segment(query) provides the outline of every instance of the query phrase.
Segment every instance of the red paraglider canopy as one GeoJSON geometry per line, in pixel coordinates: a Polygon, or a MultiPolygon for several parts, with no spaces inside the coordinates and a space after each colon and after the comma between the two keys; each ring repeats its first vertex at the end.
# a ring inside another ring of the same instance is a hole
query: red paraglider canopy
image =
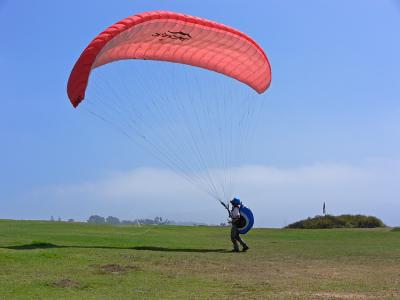
{"type": "Polygon", "coordinates": [[[248,85],[259,93],[264,92],[269,87],[271,79],[271,69],[266,55],[259,45],[247,35],[237,30],[222,24],[196,17],[167,11],[153,11],[132,16],[122,20],[108,28],[97,36],[85,49],[76,63],[70,75],[67,88],[69,98],[73,106],[77,107],[84,98],[89,76],[92,69],[114,61],[125,59],[142,59],[167,61],[195,66],[218,72],[236,79],[248,85]]]}

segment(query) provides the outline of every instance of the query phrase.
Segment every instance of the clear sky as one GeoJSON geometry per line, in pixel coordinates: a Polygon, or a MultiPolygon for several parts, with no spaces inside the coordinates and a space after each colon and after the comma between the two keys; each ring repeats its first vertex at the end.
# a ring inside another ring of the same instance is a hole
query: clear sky
{"type": "Polygon", "coordinates": [[[271,88],[261,96],[265,102],[261,121],[255,133],[254,161],[235,169],[242,186],[240,197],[255,211],[257,226],[281,226],[301,218],[321,213],[322,202],[326,200],[329,213],[362,213],[376,215],[389,225],[400,225],[400,2],[395,0],[281,1],[180,1],[22,1],[0,0],[0,25],[2,29],[2,41],[0,47],[0,77],[1,95],[0,124],[0,218],[47,219],[51,216],[83,220],[93,213],[129,218],[163,216],[171,219],[218,223],[225,220],[225,212],[217,204],[183,182],[151,157],[129,144],[125,138],[81,111],[72,109],[66,94],[66,83],[72,67],[81,52],[94,36],[110,25],[127,16],[150,10],[169,10],[199,16],[229,25],[249,34],[264,48],[271,62],[273,75],[271,88]]]}

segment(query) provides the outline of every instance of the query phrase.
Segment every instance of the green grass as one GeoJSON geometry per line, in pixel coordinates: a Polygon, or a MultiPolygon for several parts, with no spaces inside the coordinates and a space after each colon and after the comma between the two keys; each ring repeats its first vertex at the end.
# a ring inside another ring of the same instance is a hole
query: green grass
{"type": "Polygon", "coordinates": [[[248,253],[230,253],[229,228],[200,227],[151,226],[145,227],[98,225],[76,223],[0,220],[0,299],[226,299],[236,298],[257,299],[400,299],[400,232],[387,229],[342,229],[328,230],[254,229],[245,237],[251,248],[248,253]]]}

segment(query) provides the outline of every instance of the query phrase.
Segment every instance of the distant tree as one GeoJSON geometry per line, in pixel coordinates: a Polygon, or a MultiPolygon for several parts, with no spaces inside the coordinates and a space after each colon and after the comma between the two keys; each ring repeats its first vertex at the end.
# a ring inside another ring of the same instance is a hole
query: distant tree
{"type": "Polygon", "coordinates": [[[123,220],[122,219],[121,224],[128,225],[134,224],[133,221],[129,220],[123,220]]]}
{"type": "Polygon", "coordinates": [[[50,221],[54,222],[55,220],[53,216],[51,216],[50,221]]]}
{"type": "Polygon", "coordinates": [[[62,221],[60,217],[58,217],[57,221],[60,222],[62,221]]]}
{"type": "Polygon", "coordinates": [[[154,220],[152,219],[139,219],[138,221],[142,224],[144,224],[149,225],[154,224],[154,220]]]}
{"type": "Polygon", "coordinates": [[[95,224],[105,224],[106,222],[105,223],[105,218],[97,215],[92,215],[92,217],[91,215],[87,221],[88,223],[95,224]]]}
{"type": "Polygon", "coordinates": [[[174,222],[167,219],[162,219],[162,220],[161,224],[166,225],[171,224],[174,222]]]}
{"type": "Polygon", "coordinates": [[[74,219],[70,218],[69,220],[68,218],[68,222],[74,222],[74,219]]]}
{"type": "Polygon", "coordinates": [[[163,219],[162,217],[158,217],[158,216],[153,219],[141,219],[127,220],[123,220],[118,224],[129,225],[136,225],[140,227],[142,225],[159,225],[170,224],[174,224],[176,223],[167,219],[163,219]]]}
{"type": "Polygon", "coordinates": [[[120,224],[120,222],[119,218],[111,216],[108,216],[106,219],[106,223],[108,224],[112,224],[117,225],[115,224],[120,224]]]}

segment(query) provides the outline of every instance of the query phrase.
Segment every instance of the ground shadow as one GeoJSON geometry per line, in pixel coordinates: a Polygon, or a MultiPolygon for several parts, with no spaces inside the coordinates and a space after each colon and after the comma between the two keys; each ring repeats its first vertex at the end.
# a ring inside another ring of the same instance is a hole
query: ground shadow
{"type": "Polygon", "coordinates": [[[186,248],[171,248],[163,247],[145,246],[138,246],[134,247],[130,247],[129,249],[139,250],[156,251],[162,251],[181,252],[198,252],[202,253],[215,252],[222,253],[229,252],[225,249],[206,249],[186,248]]]}
{"type": "Polygon", "coordinates": [[[37,243],[25,244],[24,245],[6,246],[0,247],[4,249],[21,250],[47,249],[58,248],[82,248],[115,249],[138,250],[151,251],[182,252],[187,252],[208,253],[212,252],[217,253],[224,253],[231,252],[224,249],[219,249],[185,248],[174,248],[151,246],[145,246],[123,247],[101,246],[72,245],[58,245],[50,243],[40,242],[35,242],[37,243]]]}
{"type": "Polygon", "coordinates": [[[20,250],[29,250],[40,249],[59,248],[64,248],[67,246],[61,246],[49,243],[32,243],[30,244],[18,245],[12,246],[8,246],[0,247],[1,248],[5,249],[20,250]]]}

